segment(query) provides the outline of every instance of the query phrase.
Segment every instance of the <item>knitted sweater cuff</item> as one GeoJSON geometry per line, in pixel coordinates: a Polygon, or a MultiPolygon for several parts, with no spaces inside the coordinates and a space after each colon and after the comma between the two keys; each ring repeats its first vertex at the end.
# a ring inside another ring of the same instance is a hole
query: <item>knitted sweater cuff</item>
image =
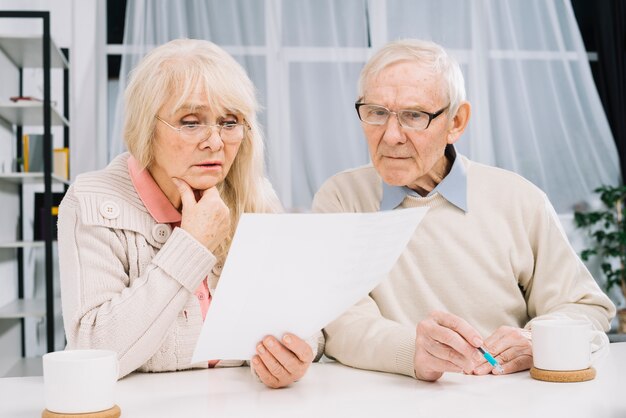
{"type": "Polygon", "coordinates": [[[408,333],[397,336],[399,337],[397,345],[396,358],[396,363],[397,373],[403,374],[411,377],[416,378],[414,370],[415,342],[415,334],[414,333],[408,333]]]}
{"type": "Polygon", "coordinates": [[[199,284],[210,272],[216,261],[216,257],[205,247],[195,239],[191,235],[181,228],[175,228],[171,235],[165,244],[154,258],[153,263],[160,268],[177,281],[190,292],[194,292],[199,284]]]}

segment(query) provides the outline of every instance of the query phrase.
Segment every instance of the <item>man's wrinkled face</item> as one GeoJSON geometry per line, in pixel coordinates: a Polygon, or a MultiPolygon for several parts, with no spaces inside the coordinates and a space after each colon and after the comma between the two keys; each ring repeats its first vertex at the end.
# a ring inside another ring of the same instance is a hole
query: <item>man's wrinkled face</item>
{"type": "MultiPolygon", "coordinates": [[[[380,126],[370,125],[362,122],[362,127],[367,140],[372,163],[385,182],[391,185],[406,186],[414,189],[428,179],[428,175],[442,159],[447,143],[452,143],[457,139],[449,135],[451,124],[446,110],[439,116],[433,119],[426,130],[414,130],[400,126],[396,114],[391,114],[386,124],[380,126]]],[[[384,69],[366,84],[361,102],[371,104],[381,105],[394,112],[402,110],[416,110],[433,113],[449,105],[443,86],[443,81],[440,77],[412,62],[399,62],[384,69]]]]}

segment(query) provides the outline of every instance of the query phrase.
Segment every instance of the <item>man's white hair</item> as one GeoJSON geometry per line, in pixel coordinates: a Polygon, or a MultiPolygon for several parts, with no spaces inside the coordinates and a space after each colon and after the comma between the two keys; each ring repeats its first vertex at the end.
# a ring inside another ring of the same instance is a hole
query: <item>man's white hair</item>
{"type": "Polygon", "coordinates": [[[436,75],[440,75],[443,82],[443,93],[450,103],[448,117],[453,118],[458,110],[460,103],[466,100],[465,83],[458,62],[452,57],[438,44],[428,41],[413,39],[404,39],[391,42],[385,45],[374,54],[362,69],[358,83],[358,90],[359,100],[365,96],[365,90],[370,80],[379,74],[383,69],[400,62],[414,62],[423,68],[431,71],[436,75]]]}

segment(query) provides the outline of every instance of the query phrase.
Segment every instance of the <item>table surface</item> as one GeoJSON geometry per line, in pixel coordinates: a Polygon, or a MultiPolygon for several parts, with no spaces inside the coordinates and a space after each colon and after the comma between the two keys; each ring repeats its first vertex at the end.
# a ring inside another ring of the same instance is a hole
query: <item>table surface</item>
{"type": "MultiPolygon", "coordinates": [[[[404,376],[353,369],[337,363],[315,363],[301,381],[285,389],[275,390],[267,388],[252,377],[247,367],[164,373],[135,373],[119,381],[117,387],[117,403],[122,411],[122,417],[233,417],[237,416],[264,417],[394,417],[398,416],[425,417],[560,417],[611,418],[626,417],[626,343],[613,343],[608,356],[596,365],[597,377],[592,381],[576,383],[549,383],[532,379],[527,371],[505,376],[470,376],[448,373],[435,383],[421,382],[404,376]]],[[[44,407],[43,381],[40,377],[0,378],[0,418],[39,417],[44,407]]]]}

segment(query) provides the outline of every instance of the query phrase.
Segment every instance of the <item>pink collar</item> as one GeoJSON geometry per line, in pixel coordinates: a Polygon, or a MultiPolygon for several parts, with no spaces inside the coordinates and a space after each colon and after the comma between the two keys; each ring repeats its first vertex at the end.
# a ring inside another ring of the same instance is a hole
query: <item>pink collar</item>
{"type": "Polygon", "coordinates": [[[128,168],[131,180],[138,194],[151,216],[159,223],[175,223],[181,221],[181,214],[172,204],[155,181],[147,169],[142,169],[136,159],[131,155],[127,161],[128,168]]]}

